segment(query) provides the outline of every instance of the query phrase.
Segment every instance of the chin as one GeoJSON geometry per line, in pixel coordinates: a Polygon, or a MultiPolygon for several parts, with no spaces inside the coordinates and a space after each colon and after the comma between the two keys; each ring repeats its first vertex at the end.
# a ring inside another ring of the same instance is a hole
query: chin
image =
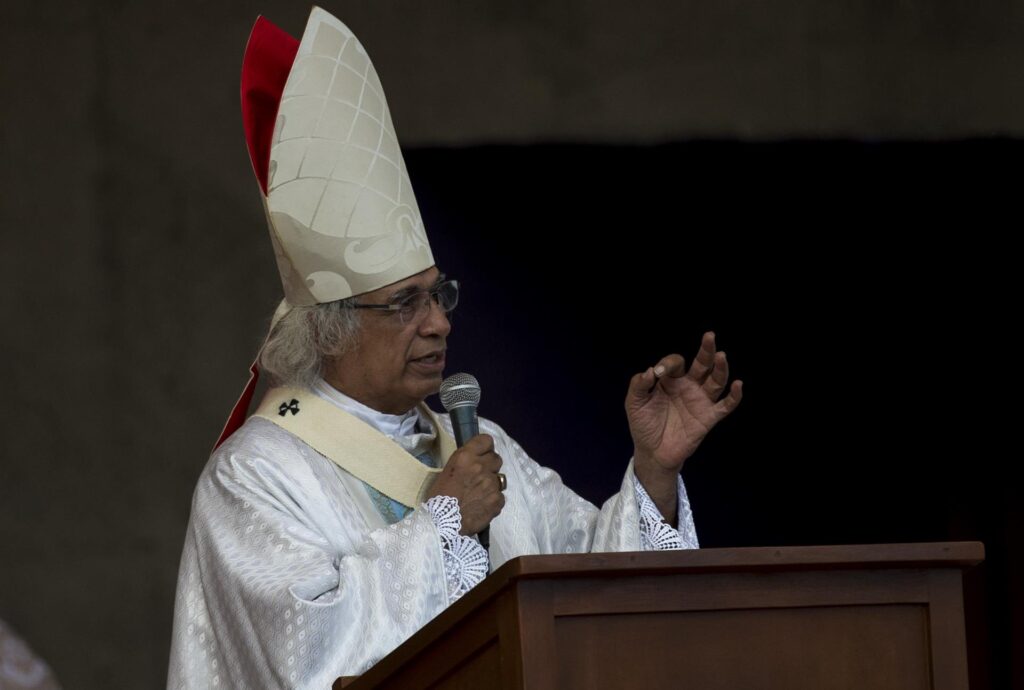
{"type": "Polygon", "coordinates": [[[443,379],[443,376],[438,376],[435,381],[425,386],[421,389],[422,395],[420,396],[421,400],[438,393],[443,379]]]}
{"type": "Polygon", "coordinates": [[[410,396],[415,396],[417,404],[424,401],[427,398],[438,393],[443,379],[443,374],[438,373],[436,376],[424,377],[418,377],[417,381],[405,389],[410,396]]]}

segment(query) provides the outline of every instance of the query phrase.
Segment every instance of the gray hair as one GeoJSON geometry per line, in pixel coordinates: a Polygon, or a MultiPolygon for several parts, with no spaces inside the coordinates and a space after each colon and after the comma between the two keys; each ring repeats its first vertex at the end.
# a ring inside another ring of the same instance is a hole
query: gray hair
{"type": "Polygon", "coordinates": [[[273,326],[259,357],[260,369],[270,375],[272,384],[305,387],[310,387],[318,376],[322,376],[327,358],[340,356],[354,347],[358,337],[360,322],[357,310],[353,308],[354,298],[326,303],[293,307],[273,326]]]}

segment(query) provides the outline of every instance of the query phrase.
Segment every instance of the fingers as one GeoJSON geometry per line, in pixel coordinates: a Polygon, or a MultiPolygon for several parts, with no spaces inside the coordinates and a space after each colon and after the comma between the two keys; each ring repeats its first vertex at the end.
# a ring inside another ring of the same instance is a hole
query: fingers
{"type": "Polygon", "coordinates": [[[464,526],[466,523],[467,513],[471,513],[470,522],[479,523],[479,528],[475,529],[474,533],[488,524],[504,509],[506,499],[501,487],[501,482],[497,471],[502,465],[501,457],[493,453],[473,466],[474,477],[467,491],[465,504],[463,508],[464,526]]]}
{"type": "Polygon", "coordinates": [[[465,453],[457,452],[448,463],[453,473],[464,474],[467,478],[480,474],[495,475],[501,468],[503,460],[495,453],[479,456],[465,453]]]}
{"type": "Polygon", "coordinates": [[[465,535],[476,534],[490,523],[502,511],[506,504],[505,494],[500,490],[500,481],[497,474],[483,471],[477,463],[462,476],[466,483],[460,485],[457,492],[444,494],[451,495],[458,499],[462,521],[461,533],[465,535]]]}
{"type": "Polygon", "coordinates": [[[499,514],[504,507],[506,500],[504,494],[499,491],[488,498],[488,504],[491,510],[491,515],[488,522],[499,514]]]}
{"type": "Polygon", "coordinates": [[[743,397],[742,390],[743,382],[740,380],[735,380],[730,388],[729,394],[722,400],[715,404],[715,411],[720,415],[719,419],[723,418],[736,409],[743,397]]]}
{"type": "MultiPolygon", "coordinates": [[[[678,386],[670,379],[681,379],[684,375],[688,379],[699,384],[710,400],[718,400],[728,386],[729,368],[726,352],[716,350],[716,336],[712,330],[703,334],[700,349],[687,371],[684,358],[678,354],[671,354],[661,359],[655,367],[633,377],[629,388],[631,396],[644,401],[652,395],[656,383],[663,381],[666,391],[671,392],[678,390],[678,386]]],[[[734,396],[722,409],[727,414],[740,401],[734,396]]],[[[737,395],[742,396],[741,390],[737,395]]]]}
{"type": "Polygon", "coordinates": [[[710,373],[702,385],[703,390],[711,400],[718,400],[728,381],[729,369],[725,351],[720,351],[715,354],[713,367],[710,373]]]}
{"type": "Polygon", "coordinates": [[[427,493],[427,497],[442,495],[457,498],[462,518],[462,535],[476,534],[503,510],[506,501],[498,474],[504,462],[494,450],[494,439],[486,434],[480,434],[470,439],[449,458],[442,473],[437,476],[427,493]]]}
{"type": "Polygon", "coordinates": [[[501,467],[503,462],[500,456],[494,452],[494,445],[493,438],[486,434],[480,434],[468,440],[453,456],[449,464],[454,472],[464,473],[468,479],[475,479],[475,475],[488,475],[492,480],[501,467]]]}
{"type": "Polygon", "coordinates": [[[485,472],[480,472],[473,481],[472,486],[480,490],[484,493],[501,493],[501,483],[497,473],[485,472]]]}
{"type": "Polygon", "coordinates": [[[703,384],[711,373],[716,363],[716,355],[715,334],[711,330],[703,334],[700,348],[687,374],[689,378],[699,383],[703,384]]]}
{"type": "Polygon", "coordinates": [[[495,453],[491,453],[481,457],[479,461],[480,468],[486,473],[496,475],[501,468],[503,462],[500,456],[495,453]]]}
{"type": "Polygon", "coordinates": [[[659,380],[667,376],[677,378],[683,377],[685,370],[685,360],[681,355],[673,354],[665,357],[654,366],[641,373],[635,375],[631,378],[627,393],[627,407],[631,403],[641,404],[647,401],[653,392],[655,386],[659,380]]]}
{"type": "Polygon", "coordinates": [[[715,337],[713,332],[708,332],[703,335],[701,347],[693,363],[687,372],[685,359],[682,355],[675,353],[665,356],[652,368],[641,374],[634,376],[630,384],[629,391],[634,397],[641,398],[649,397],[653,390],[655,384],[663,378],[678,379],[686,376],[700,383],[704,383],[715,364],[715,337]]]}
{"type": "Polygon", "coordinates": [[[634,375],[630,381],[627,392],[627,407],[632,403],[641,404],[648,399],[657,380],[653,367],[650,367],[644,372],[634,375]]]}
{"type": "Polygon", "coordinates": [[[478,434],[467,441],[461,448],[467,449],[475,455],[483,456],[494,451],[494,442],[492,437],[487,434],[478,434]]]}
{"type": "Polygon", "coordinates": [[[668,355],[660,361],[658,367],[664,367],[666,376],[677,378],[682,377],[685,371],[685,376],[691,380],[701,385],[707,395],[714,401],[718,398],[727,385],[729,372],[728,362],[724,351],[716,351],[716,337],[713,331],[709,331],[703,334],[700,348],[688,370],[685,370],[685,359],[677,354],[668,355]]]}
{"type": "Polygon", "coordinates": [[[664,377],[681,378],[686,372],[686,365],[685,358],[678,354],[671,354],[662,358],[654,368],[654,372],[659,379],[664,377]]]}

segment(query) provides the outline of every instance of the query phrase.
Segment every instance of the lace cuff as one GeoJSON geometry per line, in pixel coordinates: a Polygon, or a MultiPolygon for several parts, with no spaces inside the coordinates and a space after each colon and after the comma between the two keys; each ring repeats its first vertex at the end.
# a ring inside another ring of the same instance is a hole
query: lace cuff
{"type": "Polygon", "coordinates": [[[487,551],[475,540],[459,534],[461,527],[461,514],[458,499],[448,496],[436,496],[427,500],[424,505],[440,534],[442,545],[443,564],[446,576],[449,602],[455,601],[485,578],[489,569],[487,551]]]}
{"type": "Polygon", "coordinates": [[[639,480],[634,474],[633,480],[640,516],[640,529],[641,543],[644,550],[669,550],[691,548],[697,548],[696,536],[693,532],[693,525],[688,500],[681,476],[677,478],[677,506],[678,527],[674,528],[664,521],[660,511],[639,480]]]}

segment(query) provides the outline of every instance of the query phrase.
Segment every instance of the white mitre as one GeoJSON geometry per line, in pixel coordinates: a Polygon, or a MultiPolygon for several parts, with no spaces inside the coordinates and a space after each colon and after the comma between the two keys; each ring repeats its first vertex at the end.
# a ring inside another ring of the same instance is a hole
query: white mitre
{"type": "Polygon", "coordinates": [[[314,6],[284,86],[271,139],[265,201],[273,244],[288,306],[296,306],[335,301],[368,292],[415,275],[435,265],[378,74],[360,42],[344,24],[324,10],[314,6]]]}
{"type": "MultiPolygon", "coordinates": [[[[274,323],[293,307],[336,301],[372,291],[415,275],[435,265],[377,73],[360,42],[345,25],[322,9],[314,7],[300,42],[260,16],[255,22],[243,58],[241,91],[242,117],[251,161],[263,198],[285,296],[274,317],[274,323]]],[[[259,375],[257,362],[252,362],[250,379],[235,405],[217,442],[217,447],[245,421],[259,375]]]]}

